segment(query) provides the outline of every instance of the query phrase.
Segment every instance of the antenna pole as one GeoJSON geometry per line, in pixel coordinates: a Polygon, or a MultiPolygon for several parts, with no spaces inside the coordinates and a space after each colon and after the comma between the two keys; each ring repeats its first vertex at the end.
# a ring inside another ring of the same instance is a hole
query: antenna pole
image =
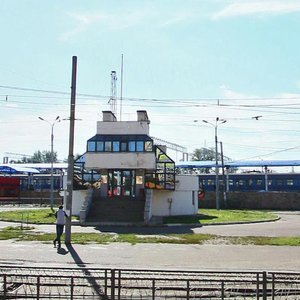
{"type": "Polygon", "coordinates": [[[121,56],[121,78],[120,93],[120,122],[122,119],[122,102],[123,86],[123,53],[121,56]]]}

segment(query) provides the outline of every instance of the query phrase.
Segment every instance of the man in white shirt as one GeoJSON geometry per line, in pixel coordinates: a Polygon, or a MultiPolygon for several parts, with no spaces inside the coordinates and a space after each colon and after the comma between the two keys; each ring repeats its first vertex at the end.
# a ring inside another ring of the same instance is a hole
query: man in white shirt
{"type": "Polygon", "coordinates": [[[63,211],[63,206],[59,206],[59,210],[55,213],[56,221],[56,237],[53,242],[55,248],[56,246],[56,242],[58,242],[58,248],[61,248],[61,236],[63,233],[65,222],[65,217],[68,217],[64,210],[63,211]]]}

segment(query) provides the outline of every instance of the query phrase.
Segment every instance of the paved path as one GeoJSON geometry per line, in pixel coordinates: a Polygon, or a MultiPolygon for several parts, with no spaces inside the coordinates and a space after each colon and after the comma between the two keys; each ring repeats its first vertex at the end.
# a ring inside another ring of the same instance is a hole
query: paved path
{"type": "Polygon", "coordinates": [[[107,245],[92,244],[86,245],[73,245],[70,250],[64,246],[58,251],[52,245],[33,242],[28,242],[16,243],[9,241],[0,241],[0,254],[1,252],[0,264],[14,264],[29,266],[58,266],[63,267],[70,266],[80,266],[116,268],[166,269],[207,270],[264,270],[269,271],[273,270],[290,271],[300,271],[300,247],[255,246],[225,245],[183,245],[161,244],[140,244],[132,245],[125,243],[114,243],[107,245]]]}
{"type": "MultiPolygon", "coordinates": [[[[112,243],[108,245],[91,244],[87,245],[74,245],[68,248],[64,247],[58,251],[50,244],[31,242],[0,241],[0,264],[17,264],[30,266],[35,265],[75,266],[82,265],[93,267],[126,268],[166,269],[213,270],[263,270],[300,271],[300,247],[270,246],[216,245],[209,244],[201,245],[146,244],[131,245],[126,243],[112,243]]],[[[146,234],[159,234],[175,232],[182,233],[186,232],[209,233],[221,235],[250,236],[300,236],[300,212],[279,212],[281,219],[275,222],[262,223],[192,227],[187,226],[183,227],[174,226],[168,227],[124,227],[116,226],[88,227],[72,226],[72,232],[114,232],[118,233],[127,232],[146,234]]],[[[35,225],[37,230],[41,232],[53,232],[56,228],[52,225],[35,225]]],[[[0,222],[0,229],[12,223],[0,222]]]]}

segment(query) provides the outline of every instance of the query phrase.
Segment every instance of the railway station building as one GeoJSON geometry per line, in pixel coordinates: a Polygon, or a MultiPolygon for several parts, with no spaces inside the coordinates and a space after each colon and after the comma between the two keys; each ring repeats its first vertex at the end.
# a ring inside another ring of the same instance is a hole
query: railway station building
{"type": "Polygon", "coordinates": [[[76,161],[74,166],[73,199],[72,210],[74,215],[80,215],[80,223],[123,222],[130,223],[135,222],[150,223],[163,216],[176,215],[192,215],[198,213],[198,176],[176,175],[175,162],[168,156],[165,145],[156,145],[149,134],[150,121],[146,111],[137,111],[137,121],[119,121],[111,111],[103,111],[103,120],[97,122],[96,134],[87,140],[86,152],[76,161]]]}

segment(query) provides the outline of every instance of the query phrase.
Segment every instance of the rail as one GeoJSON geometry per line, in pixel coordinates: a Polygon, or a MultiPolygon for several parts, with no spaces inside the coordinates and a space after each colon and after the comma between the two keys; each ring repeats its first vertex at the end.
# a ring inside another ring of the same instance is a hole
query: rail
{"type": "Polygon", "coordinates": [[[276,272],[267,272],[263,271],[257,272],[200,271],[149,270],[131,269],[83,268],[22,267],[17,266],[0,266],[0,299],[108,299],[112,300],[139,299],[230,299],[282,300],[286,299],[293,300],[300,299],[300,273],[276,272]]]}

